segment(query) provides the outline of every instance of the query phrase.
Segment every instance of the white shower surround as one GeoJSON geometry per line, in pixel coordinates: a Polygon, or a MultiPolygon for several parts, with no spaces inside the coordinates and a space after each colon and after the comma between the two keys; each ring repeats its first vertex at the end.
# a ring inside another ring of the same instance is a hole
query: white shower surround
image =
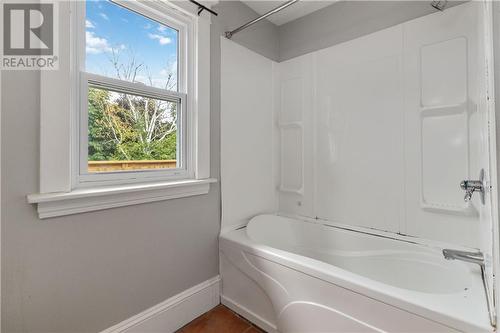
{"type": "Polygon", "coordinates": [[[334,222],[403,234],[470,247],[480,247],[479,199],[467,204],[463,199],[463,192],[458,185],[462,179],[476,179],[479,173],[479,130],[472,129],[480,122],[481,73],[479,51],[479,3],[459,6],[396,26],[338,45],[302,56],[279,64],[275,81],[279,91],[276,110],[281,134],[281,160],[279,210],[301,216],[317,217],[334,222]]]}
{"type": "MultiPolygon", "coordinates": [[[[312,289],[323,295],[350,290],[342,301],[361,306],[367,296],[375,312],[396,323],[416,319],[406,328],[437,332],[490,330],[484,292],[479,292],[480,274],[472,268],[461,270],[460,278],[473,281],[472,301],[458,292],[418,291],[390,286],[390,282],[370,278],[370,272],[349,272],[335,262],[281,247],[275,225],[285,226],[268,217],[269,231],[259,222],[260,236],[273,238],[263,247],[262,237],[252,238],[243,228],[233,232],[258,214],[279,212],[302,219],[319,217],[325,224],[346,226],[364,232],[377,229],[401,238],[398,233],[414,236],[414,241],[437,246],[481,248],[491,265],[491,227],[479,219],[479,200],[466,205],[456,179],[474,178],[484,152],[474,146],[484,112],[481,59],[481,4],[472,2],[278,64],[224,39],[222,43],[221,177],[222,198],[221,274],[223,279],[222,298],[224,303],[271,331],[277,328],[282,332],[317,332],[315,323],[337,324],[349,317],[344,330],[399,332],[401,327],[369,324],[372,316],[369,312],[342,312],[326,299],[318,298],[291,316],[283,316],[284,299],[262,279],[276,282],[287,295],[287,304],[302,303],[312,289]],[[436,297],[458,304],[448,313],[433,302],[436,297]],[[331,311],[346,314],[340,322],[330,319],[331,311]],[[441,177],[437,187],[433,170],[438,170],[441,177]],[[338,281],[353,282],[348,287],[338,281]]],[[[320,247],[310,237],[308,246],[318,252],[328,252],[328,243],[320,247]]],[[[369,261],[370,250],[361,245],[353,250],[369,261]]],[[[449,268],[434,249],[434,264],[449,268]]],[[[378,238],[368,241],[371,236],[358,236],[368,242],[380,242],[378,238]]],[[[405,259],[416,264],[417,260],[410,255],[405,259]]],[[[379,264],[388,271],[395,266],[379,264]]],[[[420,252],[413,247],[405,253],[420,252]]],[[[298,225],[296,235],[305,230],[298,225]]],[[[289,225],[297,226],[291,219],[289,225]]]]}

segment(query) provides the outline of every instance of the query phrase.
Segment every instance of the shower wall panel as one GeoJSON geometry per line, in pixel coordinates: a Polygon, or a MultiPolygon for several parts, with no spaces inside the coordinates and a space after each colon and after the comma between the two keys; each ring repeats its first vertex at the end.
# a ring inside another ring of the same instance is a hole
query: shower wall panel
{"type": "Polygon", "coordinates": [[[279,172],[280,170],[279,204],[282,211],[310,217],[313,213],[313,202],[314,190],[313,171],[310,165],[314,159],[313,139],[311,135],[313,129],[315,102],[313,94],[314,78],[314,55],[310,54],[279,64],[279,70],[275,80],[277,84],[276,91],[278,95],[275,99],[275,110],[277,110],[277,125],[275,129],[279,134],[279,143],[281,154],[279,172]]]}
{"type": "Polygon", "coordinates": [[[221,37],[221,179],[222,201],[222,228],[232,228],[236,226],[245,224],[251,217],[263,213],[275,212],[277,208],[277,196],[275,179],[278,154],[274,129],[274,92],[273,80],[276,63],[233,42],[221,37]]]}
{"type": "Polygon", "coordinates": [[[478,51],[480,5],[473,2],[458,6],[347,42],[281,63],[276,83],[280,96],[277,102],[280,120],[276,126],[281,142],[280,210],[287,213],[323,219],[342,224],[370,228],[472,247],[479,247],[479,231],[488,227],[480,225],[478,195],[469,204],[463,201],[464,194],[459,185],[462,179],[476,179],[480,169],[481,124],[478,100],[482,92],[478,83],[480,72],[478,51]]]}
{"type": "Polygon", "coordinates": [[[399,231],[399,223],[404,217],[402,207],[404,198],[403,175],[404,166],[403,151],[403,123],[404,125],[402,78],[402,27],[398,26],[359,39],[317,52],[316,59],[318,71],[316,77],[317,121],[314,133],[316,143],[316,215],[321,218],[337,222],[395,232],[399,231]]]}
{"type": "Polygon", "coordinates": [[[404,24],[404,45],[406,137],[406,226],[402,227],[403,232],[411,235],[478,247],[480,227],[479,210],[482,206],[477,195],[469,202],[464,202],[464,192],[459,185],[463,179],[477,179],[481,168],[487,168],[482,164],[487,154],[483,150],[481,139],[482,133],[482,122],[479,118],[484,113],[480,106],[480,98],[485,94],[480,90],[479,80],[483,77],[484,59],[479,56],[480,16],[480,4],[474,2],[446,10],[442,15],[430,15],[404,24]]]}

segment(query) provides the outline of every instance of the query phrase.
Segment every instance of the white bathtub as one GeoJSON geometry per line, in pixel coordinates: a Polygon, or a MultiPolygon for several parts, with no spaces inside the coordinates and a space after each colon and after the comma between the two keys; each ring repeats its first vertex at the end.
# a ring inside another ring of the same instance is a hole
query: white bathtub
{"type": "Polygon", "coordinates": [[[261,215],[252,219],[246,227],[222,234],[220,238],[222,286],[222,302],[269,331],[292,332],[485,332],[491,331],[480,270],[478,266],[456,261],[445,261],[439,249],[430,247],[310,222],[272,215],[261,215]]]}

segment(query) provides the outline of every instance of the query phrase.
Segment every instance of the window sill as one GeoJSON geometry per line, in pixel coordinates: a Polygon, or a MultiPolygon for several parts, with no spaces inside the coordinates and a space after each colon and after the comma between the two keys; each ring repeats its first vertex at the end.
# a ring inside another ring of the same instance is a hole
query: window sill
{"type": "Polygon", "coordinates": [[[29,203],[38,205],[38,214],[41,219],[106,209],[125,206],[192,196],[206,194],[209,190],[210,184],[218,181],[212,178],[207,179],[149,183],[77,189],[70,192],[35,194],[28,195],[27,199],[29,203]]]}

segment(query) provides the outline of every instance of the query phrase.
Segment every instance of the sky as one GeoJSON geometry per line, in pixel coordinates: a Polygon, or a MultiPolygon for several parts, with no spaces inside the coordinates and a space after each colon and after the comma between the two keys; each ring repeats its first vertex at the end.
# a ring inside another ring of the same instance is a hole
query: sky
{"type": "Polygon", "coordinates": [[[137,62],[144,64],[135,80],[149,85],[148,76],[151,76],[155,87],[164,88],[169,73],[173,73],[176,78],[177,72],[177,61],[178,35],[176,30],[145,17],[106,0],[86,1],[86,71],[92,73],[116,78],[116,72],[110,59],[113,51],[118,52],[120,61],[126,66],[134,56],[137,62]]]}

